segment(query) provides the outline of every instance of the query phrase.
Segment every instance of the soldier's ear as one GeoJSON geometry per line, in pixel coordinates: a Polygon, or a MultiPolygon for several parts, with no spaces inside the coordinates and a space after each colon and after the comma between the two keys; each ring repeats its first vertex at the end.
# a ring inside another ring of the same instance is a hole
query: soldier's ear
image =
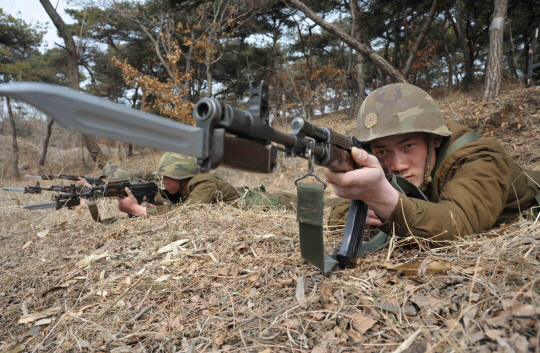
{"type": "Polygon", "coordinates": [[[434,139],[434,146],[435,148],[439,148],[441,146],[443,138],[442,136],[436,136],[434,139]]]}

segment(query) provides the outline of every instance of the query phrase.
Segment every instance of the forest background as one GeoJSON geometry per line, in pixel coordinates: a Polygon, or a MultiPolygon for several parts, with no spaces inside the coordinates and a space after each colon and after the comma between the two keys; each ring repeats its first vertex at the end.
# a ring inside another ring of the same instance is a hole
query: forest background
{"type": "MultiPolygon", "coordinates": [[[[467,0],[452,1],[442,0],[417,1],[359,0],[284,1],[268,0],[154,0],[144,1],[76,0],[70,2],[74,8],[66,11],[74,20],[74,24],[66,25],[48,0],[34,1],[47,11],[64,42],[42,52],[43,24],[31,24],[0,11],[0,78],[1,82],[28,81],[52,83],[71,87],[115,102],[191,124],[191,108],[200,98],[211,96],[240,107],[245,106],[250,80],[270,82],[272,117],[275,123],[286,125],[291,118],[301,116],[307,119],[333,112],[343,112],[354,119],[364,97],[376,88],[391,82],[407,81],[439,97],[457,90],[466,91],[484,87],[483,100],[493,99],[500,93],[501,82],[529,85],[533,82],[527,77],[529,57],[540,20],[540,1],[500,0],[489,1],[467,0]]],[[[74,147],[86,147],[88,153],[78,153],[80,165],[86,166],[90,155],[98,168],[113,155],[126,156],[133,154],[133,147],[67,132],[30,107],[7,100],[2,106],[0,126],[5,152],[11,134],[12,153],[4,153],[2,159],[2,178],[8,176],[20,177],[19,169],[45,168],[48,145],[73,152],[74,147]],[[17,139],[31,139],[34,157],[19,164],[17,139]]]]}

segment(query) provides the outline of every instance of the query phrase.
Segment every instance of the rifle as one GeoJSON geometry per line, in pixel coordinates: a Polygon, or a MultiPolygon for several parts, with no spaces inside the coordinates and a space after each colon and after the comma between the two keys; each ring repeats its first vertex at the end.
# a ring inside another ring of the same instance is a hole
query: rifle
{"type": "Polygon", "coordinates": [[[63,207],[74,207],[79,205],[81,198],[92,200],[103,197],[126,197],[128,196],[125,190],[127,186],[140,205],[146,197],[147,202],[155,204],[155,196],[159,190],[158,186],[154,182],[140,183],[135,183],[127,181],[122,181],[94,187],[90,188],[79,189],[75,188],[67,189],[67,192],[54,195],[54,202],[26,205],[21,207],[28,210],[51,208],[59,209],[63,207]]]}
{"type": "Polygon", "coordinates": [[[77,175],[67,174],[61,174],[57,176],[56,176],[52,174],[42,174],[41,176],[27,175],[25,175],[25,177],[41,179],[42,180],[46,180],[63,179],[72,181],[76,181],[80,178],[85,179],[89,184],[97,186],[103,184],[103,180],[101,179],[102,178],[77,175]]]}
{"type": "MultiPolygon", "coordinates": [[[[248,111],[241,110],[212,98],[201,99],[192,110],[196,126],[186,125],[81,93],[64,87],[35,83],[13,83],[0,85],[0,95],[8,95],[35,106],[67,128],[82,133],[163,150],[175,152],[196,157],[199,171],[205,173],[214,168],[223,165],[247,171],[267,173],[273,172],[277,164],[277,150],[284,151],[287,155],[308,159],[308,173],[295,182],[312,175],[325,184],[313,171],[313,164],[327,167],[332,170],[345,172],[358,168],[350,154],[352,147],[362,147],[363,142],[351,136],[345,136],[325,127],[318,127],[300,118],[293,119],[292,134],[282,132],[271,127],[269,120],[268,84],[263,81],[260,85],[252,81],[248,111]]],[[[322,220],[323,188],[306,197],[299,195],[297,217],[300,224],[300,241],[302,257],[325,272],[338,262],[343,267],[356,263],[362,239],[367,213],[367,205],[359,200],[352,200],[341,246],[335,258],[331,260],[324,254],[322,235],[322,220]]]]}
{"type": "Polygon", "coordinates": [[[44,191],[49,191],[66,193],[74,190],[78,192],[84,191],[82,186],[69,185],[71,186],[63,185],[52,185],[49,187],[41,187],[38,181],[35,185],[27,185],[22,188],[0,188],[0,190],[12,192],[18,192],[28,194],[40,194],[44,191]]]}

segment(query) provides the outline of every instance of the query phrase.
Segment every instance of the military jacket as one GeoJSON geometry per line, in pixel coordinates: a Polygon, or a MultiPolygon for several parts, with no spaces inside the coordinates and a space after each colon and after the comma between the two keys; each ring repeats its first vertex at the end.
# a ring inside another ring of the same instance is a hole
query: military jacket
{"type": "Polygon", "coordinates": [[[163,214],[169,212],[171,205],[182,202],[187,205],[193,205],[198,203],[207,204],[221,202],[228,204],[234,203],[240,196],[238,192],[230,184],[225,181],[206,173],[204,174],[199,174],[190,179],[187,186],[188,195],[184,197],[177,195],[171,195],[174,197],[169,197],[169,203],[161,205],[157,207],[147,207],[147,214],[151,215],[156,214],[163,214]]]}
{"type": "MultiPolygon", "coordinates": [[[[405,236],[412,235],[436,241],[452,240],[467,235],[479,233],[516,218],[523,211],[536,205],[535,198],[538,190],[535,181],[540,182],[540,171],[525,171],[508,156],[501,145],[492,139],[482,138],[468,144],[448,155],[432,175],[433,179],[426,191],[429,201],[411,198],[401,194],[397,205],[388,219],[384,220],[380,230],[391,233],[394,228],[396,236],[405,236]]],[[[332,209],[328,225],[334,226],[346,222],[349,200],[344,200],[332,209]]],[[[469,131],[465,126],[449,121],[447,123],[452,135],[446,138],[438,150],[443,151],[457,139],[469,131]]]]}

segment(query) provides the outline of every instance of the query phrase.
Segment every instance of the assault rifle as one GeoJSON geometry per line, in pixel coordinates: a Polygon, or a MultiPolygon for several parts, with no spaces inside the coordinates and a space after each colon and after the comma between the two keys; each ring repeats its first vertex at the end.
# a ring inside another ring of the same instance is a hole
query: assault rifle
{"type": "Polygon", "coordinates": [[[159,190],[158,186],[154,182],[141,183],[137,183],[126,181],[121,182],[116,182],[90,188],[72,188],[63,193],[54,195],[54,202],[26,205],[21,207],[28,210],[51,208],[59,209],[63,207],[74,207],[80,205],[81,198],[92,200],[103,197],[126,197],[128,196],[125,190],[128,187],[140,205],[145,200],[150,203],[155,204],[155,196],[159,190]]]}
{"type": "Polygon", "coordinates": [[[12,192],[16,192],[28,194],[40,194],[44,191],[49,191],[65,193],[74,191],[79,192],[83,191],[83,187],[81,186],[69,185],[71,186],[63,185],[52,185],[49,187],[41,187],[38,181],[36,185],[27,185],[23,188],[0,188],[0,190],[12,192]]]}
{"type": "MultiPolygon", "coordinates": [[[[221,165],[237,168],[246,171],[268,173],[273,172],[277,164],[277,150],[284,151],[287,155],[308,158],[308,173],[296,181],[308,176],[313,176],[323,182],[313,171],[313,164],[327,167],[332,170],[345,172],[357,168],[351,154],[352,147],[361,147],[363,142],[351,136],[345,136],[325,127],[318,127],[300,118],[293,119],[291,135],[270,127],[269,113],[268,85],[263,81],[260,85],[252,81],[248,110],[244,111],[210,98],[201,99],[192,110],[196,126],[182,124],[63,87],[34,83],[12,83],[0,85],[0,95],[8,95],[35,106],[67,128],[81,133],[189,155],[197,158],[199,171],[204,173],[221,165]]],[[[320,185],[313,189],[313,194],[301,182],[302,194],[299,187],[297,217],[300,224],[300,242],[302,257],[325,272],[339,262],[341,267],[356,263],[362,239],[367,213],[367,204],[358,200],[351,201],[345,232],[339,251],[332,259],[324,254],[324,246],[322,235],[323,189],[320,185]]]]}
{"type": "Polygon", "coordinates": [[[25,175],[25,177],[41,179],[42,180],[46,180],[63,179],[73,181],[78,181],[79,178],[84,179],[89,183],[89,184],[98,186],[102,184],[103,184],[103,180],[101,178],[95,177],[84,176],[68,174],[61,174],[57,176],[56,176],[52,174],[42,174],[41,176],[27,175],[25,175]]]}

